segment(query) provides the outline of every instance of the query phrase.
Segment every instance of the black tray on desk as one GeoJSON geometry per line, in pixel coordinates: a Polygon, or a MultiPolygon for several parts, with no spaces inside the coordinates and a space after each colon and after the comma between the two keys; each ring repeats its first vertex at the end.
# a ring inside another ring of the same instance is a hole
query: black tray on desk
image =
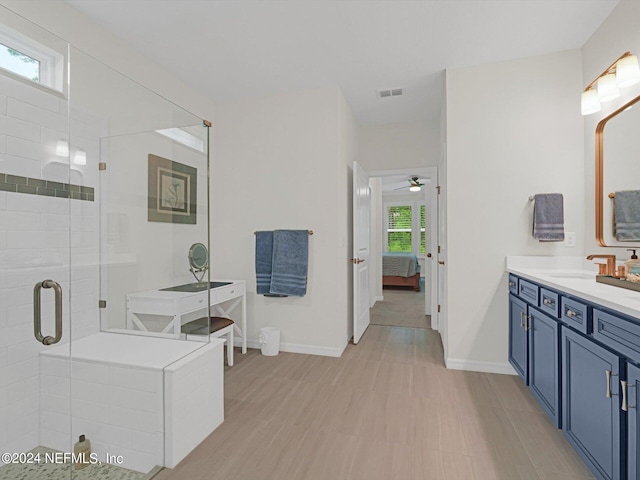
{"type": "Polygon", "coordinates": [[[209,284],[206,282],[199,282],[197,283],[185,284],[183,285],[161,289],[160,291],[188,292],[198,292],[224,286],[229,285],[233,282],[209,282],[209,284]]]}

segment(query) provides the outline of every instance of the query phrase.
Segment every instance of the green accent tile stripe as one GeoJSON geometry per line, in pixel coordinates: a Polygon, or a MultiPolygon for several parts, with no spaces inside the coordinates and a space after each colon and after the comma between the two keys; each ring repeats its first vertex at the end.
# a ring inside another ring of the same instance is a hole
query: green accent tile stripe
{"type": "Polygon", "coordinates": [[[95,198],[95,191],[94,187],[90,187],[66,183],[45,180],[3,173],[0,173],[0,191],[47,196],[61,198],[68,198],[93,202],[95,198]]]}

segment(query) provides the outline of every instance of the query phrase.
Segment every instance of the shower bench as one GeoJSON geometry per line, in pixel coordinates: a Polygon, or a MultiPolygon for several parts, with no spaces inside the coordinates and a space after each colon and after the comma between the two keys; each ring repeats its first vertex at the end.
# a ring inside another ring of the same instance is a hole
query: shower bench
{"type": "Polygon", "coordinates": [[[43,413],[40,419],[41,445],[68,453],[73,442],[83,433],[91,442],[93,450],[103,462],[107,454],[111,457],[120,456],[123,462],[119,466],[146,473],[156,466],[174,467],[224,421],[223,382],[223,339],[210,338],[208,343],[118,333],[100,332],[63,345],[49,348],[40,352],[40,399],[43,413]]]}

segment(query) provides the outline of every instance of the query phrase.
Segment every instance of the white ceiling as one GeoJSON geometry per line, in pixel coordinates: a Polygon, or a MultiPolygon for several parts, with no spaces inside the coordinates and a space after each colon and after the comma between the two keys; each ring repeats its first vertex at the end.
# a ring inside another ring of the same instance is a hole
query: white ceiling
{"type": "Polygon", "coordinates": [[[339,85],[359,122],[365,124],[397,123],[439,118],[444,88],[444,69],[500,61],[580,48],[620,0],[359,0],[66,0],[72,5],[195,88],[219,102],[247,97],[267,95],[329,85],[339,85]],[[376,96],[377,89],[405,87],[405,96],[380,99],[376,96]]]}

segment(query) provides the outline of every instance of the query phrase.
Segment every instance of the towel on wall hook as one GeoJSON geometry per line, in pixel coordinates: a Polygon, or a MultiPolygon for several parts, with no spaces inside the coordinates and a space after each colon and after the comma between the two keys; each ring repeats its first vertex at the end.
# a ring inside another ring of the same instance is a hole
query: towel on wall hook
{"type": "Polygon", "coordinates": [[[535,194],[534,199],[533,228],[533,234],[534,238],[542,242],[559,242],[564,240],[564,223],[563,200],[563,195],[559,193],[551,193],[549,194],[535,194]]]}

